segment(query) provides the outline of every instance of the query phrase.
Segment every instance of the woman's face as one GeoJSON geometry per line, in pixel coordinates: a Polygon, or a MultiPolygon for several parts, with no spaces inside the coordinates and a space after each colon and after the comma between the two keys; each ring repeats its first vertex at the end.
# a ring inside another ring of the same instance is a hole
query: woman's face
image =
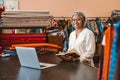
{"type": "Polygon", "coordinates": [[[83,22],[81,17],[77,15],[74,15],[72,18],[72,23],[75,29],[78,29],[83,27],[83,22]]]}

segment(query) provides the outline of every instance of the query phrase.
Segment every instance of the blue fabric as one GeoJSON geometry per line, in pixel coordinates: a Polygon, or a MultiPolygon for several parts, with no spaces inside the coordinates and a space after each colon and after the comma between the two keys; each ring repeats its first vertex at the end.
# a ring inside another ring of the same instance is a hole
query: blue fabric
{"type": "Polygon", "coordinates": [[[100,33],[103,33],[104,28],[103,27],[103,22],[100,20],[97,21],[98,28],[100,33]]]}
{"type": "MultiPolygon", "coordinates": [[[[68,28],[66,27],[63,31],[64,35],[62,36],[64,37],[63,44],[63,52],[66,52],[67,51],[69,46],[68,47],[69,39],[68,28]]],[[[72,24],[70,28],[70,33],[75,30],[74,26],[72,24]]]]}
{"type": "Polygon", "coordinates": [[[14,50],[3,50],[4,53],[9,54],[13,56],[17,55],[16,51],[14,50]]]}
{"type": "Polygon", "coordinates": [[[120,20],[116,23],[115,28],[116,31],[115,36],[113,42],[111,56],[110,61],[110,65],[109,78],[107,79],[111,80],[115,80],[112,78],[114,78],[115,70],[117,62],[118,54],[118,46],[117,46],[119,41],[120,40],[118,40],[120,36],[119,35],[120,21],[120,20]]]}
{"type": "Polygon", "coordinates": [[[92,31],[94,30],[91,28],[95,26],[91,26],[90,21],[87,21],[87,25],[88,29],[90,29],[92,31]]]}
{"type": "Polygon", "coordinates": [[[75,29],[72,24],[71,28],[71,32],[75,30],[75,29]]]}
{"type": "Polygon", "coordinates": [[[68,48],[68,31],[67,26],[63,31],[63,52],[66,52],[68,48]]]}
{"type": "Polygon", "coordinates": [[[68,42],[64,42],[64,43],[63,47],[64,45],[63,52],[67,52],[68,46],[68,42]]]}
{"type": "Polygon", "coordinates": [[[96,21],[98,27],[99,33],[97,39],[98,42],[101,42],[101,36],[104,30],[103,26],[103,22],[101,20],[97,20],[99,21],[96,21]]]}
{"type": "Polygon", "coordinates": [[[94,24],[95,22],[92,21],[91,26],[93,33],[95,31],[94,24]]]}

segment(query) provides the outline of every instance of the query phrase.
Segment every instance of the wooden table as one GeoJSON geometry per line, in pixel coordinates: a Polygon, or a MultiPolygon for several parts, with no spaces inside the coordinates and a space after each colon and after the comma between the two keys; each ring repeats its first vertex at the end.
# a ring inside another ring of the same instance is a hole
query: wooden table
{"type": "Polygon", "coordinates": [[[21,67],[17,56],[6,57],[4,58],[0,58],[0,80],[97,80],[97,68],[91,67],[83,64],[72,62],[65,62],[63,61],[59,58],[54,55],[56,54],[49,53],[47,54],[38,55],[40,61],[43,62],[55,63],[58,64],[57,66],[49,68],[42,70],[38,70],[29,68],[21,67]]]}

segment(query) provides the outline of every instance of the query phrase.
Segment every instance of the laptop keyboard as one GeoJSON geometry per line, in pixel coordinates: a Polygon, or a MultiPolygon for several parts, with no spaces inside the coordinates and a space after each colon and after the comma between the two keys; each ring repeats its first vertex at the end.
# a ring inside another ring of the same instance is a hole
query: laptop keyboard
{"type": "Polygon", "coordinates": [[[48,63],[40,62],[40,66],[42,70],[43,69],[55,66],[58,64],[54,64],[48,63]]]}
{"type": "Polygon", "coordinates": [[[44,65],[40,65],[40,67],[47,67],[44,65]]]}

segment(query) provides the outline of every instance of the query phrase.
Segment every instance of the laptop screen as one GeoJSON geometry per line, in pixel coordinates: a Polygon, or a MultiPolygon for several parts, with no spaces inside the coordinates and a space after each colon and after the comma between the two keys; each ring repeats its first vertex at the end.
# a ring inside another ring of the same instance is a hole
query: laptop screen
{"type": "Polygon", "coordinates": [[[31,47],[16,47],[17,54],[21,65],[22,66],[33,68],[38,69],[43,69],[55,66],[58,64],[47,63],[43,62],[39,62],[38,55],[37,57],[36,49],[31,47]]]}

